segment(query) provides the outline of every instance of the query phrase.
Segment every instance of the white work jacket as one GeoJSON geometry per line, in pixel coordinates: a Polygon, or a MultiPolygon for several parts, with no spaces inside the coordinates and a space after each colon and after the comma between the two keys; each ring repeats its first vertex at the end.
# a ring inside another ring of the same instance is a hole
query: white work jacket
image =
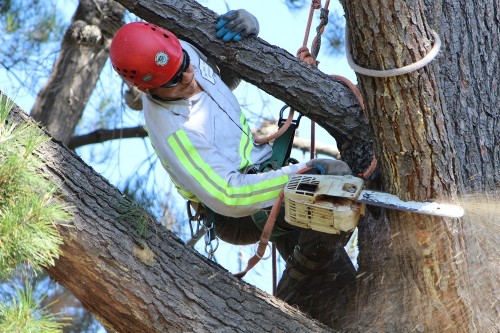
{"type": "Polygon", "coordinates": [[[194,68],[194,77],[204,91],[188,99],[164,102],[144,94],[143,101],[145,124],[153,147],[180,194],[187,199],[203,203],[215,212],[225,216],[234,217],[248,216],[263,208],[271,207],[291,175],[305,167],[305,162],[264,173],[250,174],[244,173],[249,167],[263,163],[272,155],[272,148],[267,144],[259,145],[254,142],[249,126],[236,98],[232,92],[200,57],[188,43],[181,41],[182,46],[188,53],[194,68]]]}

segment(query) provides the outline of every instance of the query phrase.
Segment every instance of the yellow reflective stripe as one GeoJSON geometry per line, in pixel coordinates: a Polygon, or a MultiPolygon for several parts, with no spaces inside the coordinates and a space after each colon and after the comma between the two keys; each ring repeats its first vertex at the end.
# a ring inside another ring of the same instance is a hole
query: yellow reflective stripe
{"type": "Polygon", "coordinates": [[[226,180],[217,175],[198,153],[192,144],[184,131],[179,131],[168,138],[168,141],[178,159],[188,172],[206,191],[219,200],[228,205],[249,205],[269,200],[275,199],[289,179],[288,175],[282,175],[273,179],[266,180],[255,184],[238,187],[229,186],[226,180]]]}
{"type": "MultiPolygon", "coordinates": [[[[181,196],[182,196],[186,199],[196,202],[199,202],[199,200],[192,192],[184,190],[171,178],[171,180],[177,190],[181,196]]],[[[167,163],[160,156],[153,145],[153,150],[154,150],[160,161],[160,162],[165,170],[169,171],[171,170],[167,163]]]]}
{"type": "Polygon", "coordinates": [[[176,188],[181,195],[186,199],[193,201],[199,202],[199,200],[192,192],[183,190],[183,189],[176,184],[174,183],[176,188]]]}
{"type": "Polygon", "coordinates": [[[241,170],[246,167],[252,165],[251,159],[250,157],[253,146],[250,132],[248,123],[243,113],[241,113],[240,119],[240,123],[242,127],[243,131],[240,142],[239,150],[241,162],[239,168],[241,170]]]}

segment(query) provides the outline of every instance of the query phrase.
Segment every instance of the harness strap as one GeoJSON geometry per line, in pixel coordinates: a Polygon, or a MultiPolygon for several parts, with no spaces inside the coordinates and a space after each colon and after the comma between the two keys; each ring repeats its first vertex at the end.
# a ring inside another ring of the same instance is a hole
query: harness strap
{"type": "MultiPolygon", "coordinates": [[[[267,161],[261,164],[259,168],[259,172],[267,172],[271,170],[277,170],[284,166],[289,164],[289,160],[291,152],[293,145],[293,141],[295,134],[295,132],[299,125],[301,116],[300,114],[297,119],[290,122],[287,120],[289,124],[284,133],[283,133],[278,137],[275,140],[273,144],[272,155],[267,161]]],[[[280,130],[284,125],[283,111],[290,106],[286,105],[280,110],[280,119],[278,123],[280,130]]]]}
{"type": "MultiPolygon", "coordinates": [[[[280,111],[280,120],[277,122],[280,129],[285,126],[288,126],[285,131],[280,136],[276,138],[273,144],[272,155],[269,159],[260,165],[258,172],[267,172],[271,170],[276,170],[287,165],[291,162],[295,162],[295,160],[290,159],[290,156],[293,145],[293,141],[297,127],[299,126],[301,116],[300,114],[296,120],[287,119],[285,124],[283,116],[283,112],[289,105],[285,105],[280,111]]],[[[264,209],[259,212],[252,214],[252,218],[257,227],[261,230],[263,230],[269,215],[264,209]]],[[[286,230],[274,225],[271,242],[277,237],[290,232],[290,230],[286,230]]]]}
{"type": "Polygon", "coordinates": [[[282,201],[284,197],[284,192],[285,191],[281,190],[278,198],[272,208],[268,219],[266,223],[256,250],[255,254],[248,260],[247,267],[241,272],[234,275],[239,278],[243,278],[249,270],[250,270],[262,259],[264,255],[273,231],[274,226],[282,201]]]}

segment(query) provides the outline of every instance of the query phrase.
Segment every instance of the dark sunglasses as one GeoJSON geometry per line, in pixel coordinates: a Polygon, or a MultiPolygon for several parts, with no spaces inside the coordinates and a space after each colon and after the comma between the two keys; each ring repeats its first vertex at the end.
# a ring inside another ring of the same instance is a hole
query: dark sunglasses
{"type": "Polygon", "coordinates": [[[161,86],[159,87],[164,88],[171,88],[176,86],[181,82],[183,75],[183,73],[188,71],[189,70],[190,62],[190,58],[188,54],[185,50],[181,50],[183,51],[183,60],[181,65],[175,75],[168,82],[161,86]]]}

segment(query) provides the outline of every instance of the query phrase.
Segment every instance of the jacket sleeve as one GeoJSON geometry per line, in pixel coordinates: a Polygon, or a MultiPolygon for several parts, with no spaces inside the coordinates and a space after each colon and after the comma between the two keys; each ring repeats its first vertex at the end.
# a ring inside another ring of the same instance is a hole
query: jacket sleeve
{"type": "Polygon", "coordinates": [[[242,174],[233,169],[222,152],[207,142],[202,134],[192,131],[179,130],[166,139],[166,144],[158,152],[163,161],[167,163],[170,171],[179,182],[179,186],[185,191],[191,192],[202,202],[216,212],[225,216],[236,217],[247,216],[254,213],[263,208],[272,206],[291,175],[305,167],[305,162],[283,168],[279,170],[256,174],[242,174]]]}

